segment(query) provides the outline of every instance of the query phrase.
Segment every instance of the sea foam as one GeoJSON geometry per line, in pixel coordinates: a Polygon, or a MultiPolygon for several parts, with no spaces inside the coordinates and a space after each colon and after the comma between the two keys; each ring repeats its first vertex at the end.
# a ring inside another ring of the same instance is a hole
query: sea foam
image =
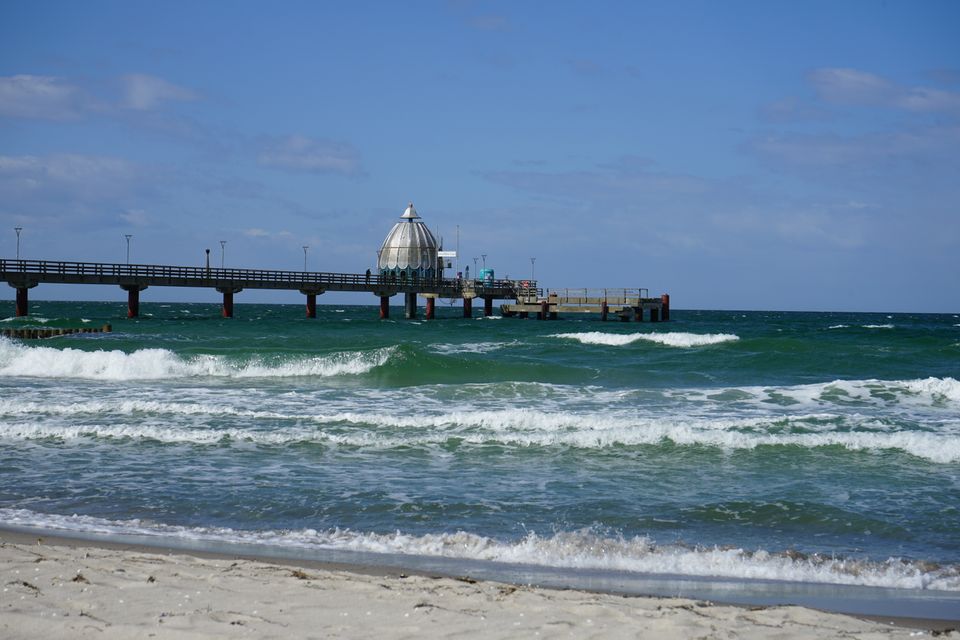
{"type": "Polygon", "coordinates": [[[648,341],[667,346],[685,348],[711,345],[740,340],[738,335],[732,334],[699,334],[680,332],[667,332],[663,333],[649,332],[624,334],[619,333],[595,332],[565,333],[555,334],[550,337],[576,340],[584,344],[614,346],[623,346],[639,341],[648,341]]]}
{"type": "Polygon", "coordinates": [[[560,568],[675,575],[753,579],[927,590],[960,591],[960,571],[953,565],[933,565],[894,558],[878,561],[740,548],[699,547],[671,544],[662,545],[645,536],[628,537],[599,533],[592,529],[559,532],[547,535],[530,532],[519,540],[500,540],[463,531],[414,535],[399,531],[383,534],[336,528],[323,530],[312,529],[251,531],[219,527],[194,528],[131,520],[118,521],[86,516],[67,516],[39,513],[23,509],[0,509],[0,519],[10,525],[112,536],[134,535],[155,538],[159,544],[165,539],[175,539],[195,544],[226,543],[296,550],[330,550],[452,558],[560,568]]]}
{"type": "Polygon", "coordinates": [[[166,349],[141,349],[128,353],[118,350],[85,351],[71,348],[28,347],[0,337],[0,377],[70,378],[117,381],[195,377],[216,377],[241,378],[318,376],[324,377],[365,373],[387,362],[397,348],[391,347],[365,352],[342,352],[320,356],[270,360],[256,358],[237,361],[218,355],[181,356],[166,349]]]}

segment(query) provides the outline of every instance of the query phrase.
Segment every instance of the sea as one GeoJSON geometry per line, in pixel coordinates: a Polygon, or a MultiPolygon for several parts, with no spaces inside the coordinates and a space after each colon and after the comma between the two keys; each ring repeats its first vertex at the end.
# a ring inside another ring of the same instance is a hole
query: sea
{"type": "Polygon", "coordinates": [[[669,323],[602,322],[594,315],[543,321],[495,316],[464,319],[460,308],[438,303],[436,320],[405,320],[399,306],[383,321],[374,306],[318,306],[316,319],[307,319],[302,305],[237,304],[234,319],[222,319],[218,304],[143,303],[138,319],[127,319],[123,302],[37,302],[27,318],[4,318],[0,328],[112,326],[112,332],[30,340],[0,338],[0,527],[34,532],[273,556],[410,567],[563,586],[681,595],[752,589],[768,593],[858,594],[867,600],[932,598],[960,618],[960,314],[833,313],[673,310],[669,323]]]}

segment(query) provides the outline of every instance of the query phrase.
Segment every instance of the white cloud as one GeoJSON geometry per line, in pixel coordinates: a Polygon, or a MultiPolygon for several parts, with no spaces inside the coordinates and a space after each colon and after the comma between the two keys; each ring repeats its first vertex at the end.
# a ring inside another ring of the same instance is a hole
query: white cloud
{"type": "Polygon", "coordinates": [[[296,135],[283,138],[264,139],[258,160],[261,165],[280,169],[320,173],[337,173],[345,175],[356,175],[362,173],[359,152],[349,144],[296,135]]]}
{"type": "Polygon", "coordinates": [[[35,196],[47,199],[57,196],[68,196],[86,200],[112,197],[128,192],[139,177],[139,172],[134,165],[123,159],[103,156],[87,156],[75,154],[54,154],[46,156],[0,156],[0,194],[9,197],[35,196]]]}
{"type": "Polygon", "coordinates": [[[130,109],[139,110],[152,110],[164,101],[195,101],[200,97],[193,91],[169,82],[161,78],[144,74],[130,74],[122,77],[123,91],[123,106],[130,109]]]}
{"type": "Polygon", "coordinates": [[[81,117],[86,99],[79,88],[69,84],[60,78],[47,76],[21,75],[0,77],[0,115],[13,117],[58,120],[69,120],[81,117]]]}
{"type": "Polygon", "coordinates": [[[248,237],[261,239],[276,240],[285,240],[294,237],[292,233],[286,230],[276,231],[271,231],[260,228],[249,228],[243,231],[243,235],[248,237]]]}
{"type": "Polygon", "coordinates": [[[877,106],[913,112],[951,112],[960,113],[960,93],[925,87],[909,87],[903,86],[877,75],[849,68],[821,68],[811,72],[808,78],[820,99],[829,103],[850,106],[877,106]]]}
{"type": "Polygon", "coordinates": [[[145,210],[141,209],[127,209],[120,213],[119,217],[123,222],[136,227],[142,227],[150,225],[152,221],[151,218],[145,210]]]}

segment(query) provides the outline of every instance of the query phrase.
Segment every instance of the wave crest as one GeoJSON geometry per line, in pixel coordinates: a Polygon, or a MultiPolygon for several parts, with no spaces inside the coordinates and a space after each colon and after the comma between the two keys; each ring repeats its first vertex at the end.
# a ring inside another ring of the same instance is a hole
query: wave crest
{"type": "Polygon", "coordinates": [[[128,353],[118,350],[85,351],[71,348],[59,349],[48,347],[26,347],[7,340],[0,340],[0,376],[13,377],[70,378],[119,381],[197,377],[252,378],[300,377],[309,376],[322,377],[363,374],[386,363],[395,351],[395,346],[367,352],[343,352],[320,356],[284,360],[279,358],[271,360],[259,358],[237,361],[218,355],[201,355],[184,357],[166,349],[141,349],[128,353]]]}
{"type": "Polygon", "coordinates": [[[64,516],[38,513],[23,509],[0,509],[0,518],[9,525],[119,536],[130,535],[177,539],[196,543],[211,542],[258,545],[299,550],[335,550],[465,559],[575,569],[609,570],[641,573],[771,580],[911,589],[960,591],[960,567],[890,558],[884,561],[802,554],[792,551],[747,550],[739,548],[691,547],[680,544],[659,545],[647,536],[626,537],[601,533],[591,529],[561,532],[546,536],[531,532],[520,540],[499,540],[469,532],[410,534],[399,531],[387,534],[361,532],[338,528],[323,530],[316,529],[249,531],[218,527],[193,528],[144,522],[140,520],[113,521],[89,516],[64,516]]]}
{"type": "Polygon", "coordinates": [[[732,334],[698,334],[682,332],[667,332],[661,333],[653,332],[633,333],[625,334],[593,331],[595,332],[565,333],[555,334],[550,337],[576,340],[584,344],[614,346],[623,346],[642,340],[656,343],[667,346],[685,348],[711,345],[740,340],[739,336],[732,334]]]}

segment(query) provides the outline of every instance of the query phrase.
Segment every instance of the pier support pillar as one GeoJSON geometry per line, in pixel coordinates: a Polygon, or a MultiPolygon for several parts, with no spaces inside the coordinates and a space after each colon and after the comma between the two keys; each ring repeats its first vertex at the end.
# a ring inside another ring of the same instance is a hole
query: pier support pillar
{"type": "Polygon", "coordinates": [[[312,293],[308,293],[306,296],[306,318],[316,318],[316,294],[312,293]]]}
{"type": "Polygon", "coordinates": [[[543,301],[540,305],[540,310],[538,313],[538,320],[545,320],[549,319],[549,312],[548,310],[549,306],[547,302],[543,301]]]}
{"type": "Polygon", "coordinates": [[[16,317],[23,317],[27,316],[29,312],[28,295],[28,287],[16,287],[16,298],[15,313],[16,317]]]}
{"type": "Polygon", "coordinates": [[[472,318],[472,298],[463,298],[463,318],[472,318]]]}
{"type": "Polygon", "coordinates": [[[234,310],[234,294],[240,292],[243,288],[233,287],[218,287],[217,291],[223,294],[222,317],[225,318],[232,318],[234,310]]]}
{"type": "Polygon", "coordinates": [[[425,319],[429,320],[433,320],[435,316],[435,298],[433,297],[426,298],[425,319]]]}
{"type": "Polygon", "coordinates": [[[670,317],[670,298],[669,294],[662,294],[661,298],[662,308],[662,321],[669,321],[670,317]]]}
{"type": "Polygon", "coordinates": [[[529,315],[527,311],[520,311],[518,315],[520,319],[525,319],[529,317],[529,315]]]}
{"type": "Polygon", "coordinates": [[[131,319],[139,317],[139,312],[140,292],[148,287],[145,285],[121,285],[122,289],[128,293],[128,310],[127,317],[131,319]]]}
{"type": "Polygon", "coordinates": [[[409,292],[404,294],[405,298],[405,319],[415,319],[417,312],[417,294],[415,293],[409,292]]]}
{"type": "Polygon", "coordinates": [[[635,321],[638,322],[643,322],[643,315],[644,315],[642,306],[639,306],[635,308],[635,321]]]}
{"type": "Polygon", "coordinates": [[[380,296],[380,304],[379,315],[380,319],[389,319],[389,304],[390,296],[380,296]]]}
{"type": "Polygon", "coordinates": [[[139,315],[139,297],[140,291],[138,287],[127,288],[128,298],[128,311],[127,318],[137,318],[139,315]]]}
{"type": "Polygon", "coordinates": [[[483,312],[485,317],[489,317],[493,315],[493,296],[484,296],[484,307],[483,312]]]}
{"type": "Polygon", "coordinates": [[[608,305],[606,301],[601,303],[601,321],[607,321],[608,315],[608,305]]]}
{"type": "Polygon", "coordinates": [[[655,307],[650,309],[650,322],[659,322],[659,310],[655,307]]]}

